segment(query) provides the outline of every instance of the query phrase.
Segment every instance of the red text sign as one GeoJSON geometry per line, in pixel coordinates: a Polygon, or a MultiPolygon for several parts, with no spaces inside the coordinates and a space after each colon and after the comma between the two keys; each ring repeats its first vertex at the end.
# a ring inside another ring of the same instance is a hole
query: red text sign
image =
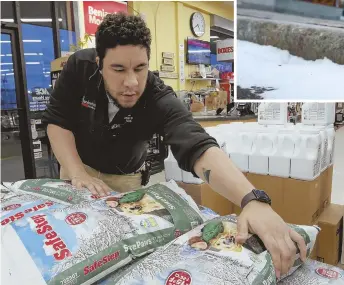
{"type": "Polygon", "coordinates": [[[105,16],[110,13],[116,13],[122,11],[127,12],[127,4],[111,1],[84,1],[83,3],[84,11],[85,33],[91,35],[95,35],[98,26],[102,21],[105,16]]]}
{"type": "Polygon", "coordinates": [[[234,60],[234,39],[225,39],[227,40],[218,41],[216,42],[217,46],[217,61],[227,61],[234,60]]]}

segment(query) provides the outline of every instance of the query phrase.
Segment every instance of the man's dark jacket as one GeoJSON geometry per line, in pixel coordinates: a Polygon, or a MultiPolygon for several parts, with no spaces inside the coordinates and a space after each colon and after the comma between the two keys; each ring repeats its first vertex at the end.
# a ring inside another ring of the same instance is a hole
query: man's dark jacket
{"type": "Polygon", "coordinates": [[[156,76],[151,72],[149,72],[145,91],[135,106],[129,109],[121,108],[110,124],[108,117],[108,102],[102,78],[96,63],[96,49],[84,49],[71,55],[54,87],[48,107],[43,117],[43,123],[48,124],[53,124],[73,132],[76,142],[77,149],[83,163],[103,173],[116,174],[128,174],[137,170],[144,162],[147,156],[147,150],[148,142],[154,133],[160,133],[164,138],[164,142],[171,146],[172,151],[182,169],[194,173],[193,168],[196,161],[208,148],[218,145],[215,139],[209,136],[199,124],[195,122],[191,114],[176,96],[172,88],[166,85],[156,76]]]}

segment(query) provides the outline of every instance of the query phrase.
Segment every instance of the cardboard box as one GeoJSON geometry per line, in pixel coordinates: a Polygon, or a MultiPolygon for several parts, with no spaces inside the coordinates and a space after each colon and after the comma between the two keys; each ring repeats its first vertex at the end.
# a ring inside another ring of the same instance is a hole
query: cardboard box
{"type": "Polygon", "coordinates": [[[240,214],[242,210],[241,208],[236,205],[234,205],[233,208],[233,213],[237,214],[235,215],[240,215],[240,214]]]}
{"type": "Polygon", "coordinates": [[[313,225],[323,211],[322,204],[320,203],[321,199],[321,182],[324,176],[322,175],[312,181],[306,181],[295,179],[290,178],[284,179],[283,186],[283,201],[282,216],[286,222],[296,224],[309,225],[313,225]]]}
{"type": "MultiPolygon", "coordinates": [[[[250,173],[246,175],[249,181],[257,188],[266,191],[272,200],[272,207],[286,222],[295,224],[312,225],[314,224],[330,200],[332,184],[332,170],[330,167],[328,170],[322,173],[319,177],[312,181],[306,181],[289,178],[284,178],[266,175],[262,175],[250,173]]],[[[238,207],[234,206],[234,212],[239,215],[242,210],[238,207]]]]}
{"type": "Polygon", "coordinates": [[[317,251],[318,243],[318,239],[317,239],[313,248],[312,252],[310,254],[309,258],[315,260],[317,260],[317,251]]]}
{"type": "Polygon", "coordinates": [[[225,91],[219,91],[217,92],[212,92],[208,95],[206,96],[205,100],[205,104],[206,108],[208,111],[215,110],[222,108],[222,109],[226,108],[227,104],[227,92],[225,91]]]}
{"type": "Polygon", "coordinates": [[[252,183],[255,188],[264,190],[269,196],[270,197],[272,201],[272,205],[271,205],[274,211],[277,212],[283,219],[283,186],[284,178],[266,175],[263,175],[251,173],[247,173],[247,177],[250,182],[252,183]]]}
{"type": "Polygon", "coordinates": [[[325,208],[331,203],[332,183],[333,177],[333,165],[332,165],[324,171],[322,175],[321,188],[321,201],[320,199],[321,205],[324,209],[325,208]]]}
{"type": "Polygon", "coordinates": [[[178,185],[185,190],[187,194],[193,198],[197,204],[202,205],[211,209],[220,215],[227,215],[233,213],[233,208],[234,204],[213,190],[209,185],[205,183],[201,184],[189,184],[181,182],[177,182],[178,185]]]}
{"type": "MultiPolygon", "coordinates": [[[[330,200],[332,185],[332,181],[333,167],[330,167],[317,178],[312,181],[308,181],[264,175],[249,173],[243,173],[255,188],[265,190],[272,200],[272,208],[288,223],[307,225],[311,225],[315,224],[317,220],[328,204],[330,200]]],[[[193,197],[196,202],[212,209],[222,215],[233,213],[239,215],[241,212],[241,208],[235,205],[221,196],[211,189],[209,185],[205,184],[199,185],[181,183],[180,186],[185,189],[188,194],[193,197]]]]}
{"type": "Polygon", "coordinates": [[[337,266],[340,259],[342,250],[343,234],[343,226],[344,206],[334,204],[330,204],[324,211],[319,218],[317,223],[321,230],[318,236],[317,255],[317,259],[318,261],[337,266]]]}

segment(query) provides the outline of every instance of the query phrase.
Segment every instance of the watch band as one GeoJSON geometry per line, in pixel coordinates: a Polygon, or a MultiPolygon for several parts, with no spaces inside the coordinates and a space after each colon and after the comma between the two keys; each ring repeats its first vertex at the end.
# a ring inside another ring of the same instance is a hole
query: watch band
{"type": "Polygon", "coordinates": [[[263,191],[261,190],[253,189],[251,192],[244,196],[241,203],[241,208],[243,209],[250,201],[254,200],[271,205],[271,200],[269,196],[263,191]]]}
{"type": "Polygon", "coordinates": [[[245,195],[241,202],[241,208],[243,209],[249,202],[253,200],[257,200],[257,198],[255,194],[251,191],[251,192],[245,195]]]}

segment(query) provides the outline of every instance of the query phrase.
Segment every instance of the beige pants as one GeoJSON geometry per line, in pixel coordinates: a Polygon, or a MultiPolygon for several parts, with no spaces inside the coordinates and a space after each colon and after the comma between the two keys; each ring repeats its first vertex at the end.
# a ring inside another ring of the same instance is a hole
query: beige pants
{"type": "MultiPolygon", "coordinates": [[[[107,174],[102,173],[86,165],[84,165],[86,172],[91,176],[97,178],[101,180],[106,184],[114,191],[121,192],[125,192],[135,190],[141,188],[141,173],[123,175],[107,174]]],[[[60,179],[67,179],[65,180],[71,179],[63,168],[61,166],[60,175],[60,179]]]]}

